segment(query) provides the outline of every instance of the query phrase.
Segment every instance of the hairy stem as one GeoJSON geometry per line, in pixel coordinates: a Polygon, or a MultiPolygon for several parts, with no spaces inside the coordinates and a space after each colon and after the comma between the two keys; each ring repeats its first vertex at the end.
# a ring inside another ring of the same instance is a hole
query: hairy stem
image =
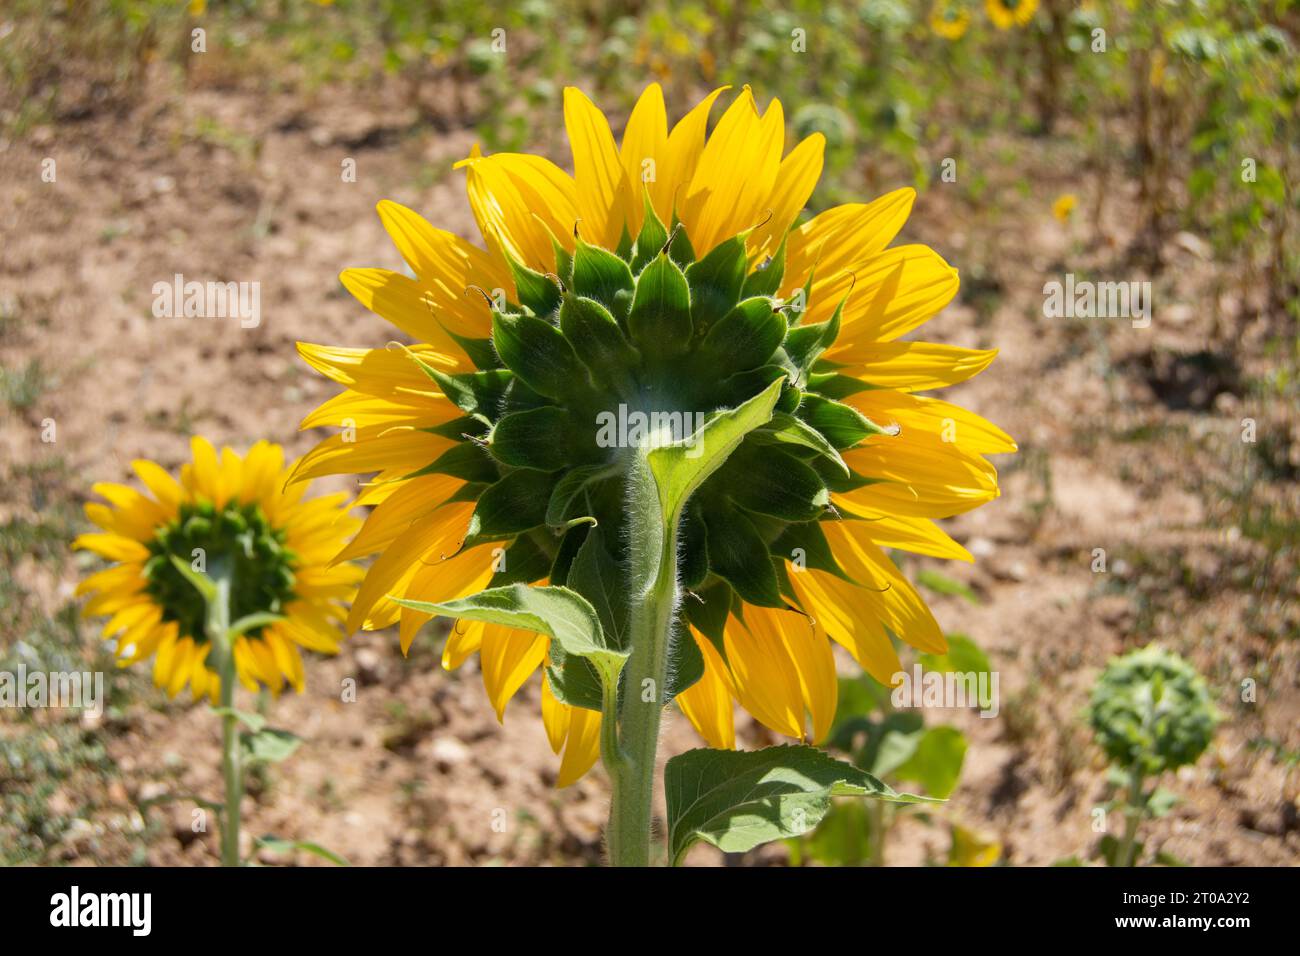
{"type": "Polygon", "coordinates": [[[216,572],[212,574],[217,593],[208,603],[207,629],[220,679],[220,706],[222,710],[222,769],[225,786],[224,815],[221,831],[222,866],[238,866],[240,862],[239,844],[240,812],[243,785],[238,720],[234,711],[234,697],[237,678],[233,650],[233,640],[230,631],[230,600],[231,580],[228,574],[216,572]]]}
{"type": "MultiPolygon", "coordinates": [[[[613,785],[608,833],[609,862],[616,866],[649,866],[656,756],[662,712],[666,696],[672,627],[678,599],[677,565],[677,515],[664,515],[653,477],[643,456],[638,456],[629,474],[628,501],[629,514],[631,606],[629,616],[631,652],[624,669],[625,680],[617,749],[612,767],[608,753],[605,757],[613,785]]],[[[605,720],[608,724],[613,707],[607,706],[605,720]]]]}

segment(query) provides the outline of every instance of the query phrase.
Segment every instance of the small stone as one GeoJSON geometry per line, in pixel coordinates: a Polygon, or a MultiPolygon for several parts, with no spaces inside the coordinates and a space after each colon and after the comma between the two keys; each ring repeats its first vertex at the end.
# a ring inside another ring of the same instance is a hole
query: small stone
{"type": "Polygon", "coordinates": [[[364,687],[379,683],[382,678],[382,660],[380,656],[373,648],[362,648],[356,650],[354,657],[359,681],[364,687]]]}
{"type": "Polygon", "coordinates": [[[444,771],[463,764],[469,761],[471,754],[468,748],[457,740],[449,737],[443,737],[435,740],[430,747],[430,755],[435,763],[444,771]]]}

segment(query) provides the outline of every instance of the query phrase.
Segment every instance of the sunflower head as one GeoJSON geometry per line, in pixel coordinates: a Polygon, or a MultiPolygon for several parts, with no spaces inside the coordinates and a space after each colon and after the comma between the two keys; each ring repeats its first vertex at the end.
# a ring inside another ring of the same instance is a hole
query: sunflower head
{"type": "Polygon", "coordinates": [[[144,460],[132,463],[147,493],[120,484],[98,483],[93,490],[108,503],[88,503],[85,513],[102,531],[81,535],[74,544],[116,563],[82,581],[77,593],[89,595],[84,616],[108,615],[104,636],[115,639],[122,666],[154,656],[154,681],[173,696],[188,684],[194,695],[216,699],[219,687],[207,627],[207,604],[184,569],[229,581],[230,623],[245,622],[233,646],[237,675],[250,690],[262,683],[278,693],[286,683],[300,690],[304,679],[299,647],[330,653],[336,651],[343,605],[355,591],[360,572],[350,564],[329,564],[342,543],[360,524],[349,515],[345,493],[303,501],[304,485],[285,488],[288,475],[281,447],[259,441],[244,458],[224,447],[219,454],[204,438],[192,439],[193,462],[182,466],[178,482],[156,463],[144,460]]]}
{"type": "Polygon", "coordinates": [[[966,32],[969,27],[971,17],[969,9],[965,5],[954,0],[939,0],[932,9],[929,18],[929,25],[933,33],[940,37],[950,40],[960,39],[966,32]]]}
{"type": "Polygon", "coordinates": [[[986,11],[997,29],[1004,30],[1027,25],[1032,19],[1038,7],[1038,0],[986,0],[986,11]]]}
{"type": "MultiPolygon", "coordinates": [[[[410,335],[414,344],[366,351],[300,344],[305,359],[346,388],[303,422],[344,428],[305,456],[296,474],[380,473],[358,501],[377,506],[344,557],[378,553],[353,606],[349,625],[377,628],[400,622],[404,648],[429,615],[392,599],[442,602],[500,585],[543,582],[589,591],[593,579],[613,583],[591,602],[609,610],[608,631],[621,632],[618,593],[629,565],[629,487],[639,449],[693,438],[714,417],[767,393],[776,394],[772,413],[692,495],[680,528],[679,581],[684,589],[673,693],[690,719],[716,746],[732,746],[732,700],[781,733],[820,739],[835,713],[836,677],[829,638],[839,641],[882,682],[900,669],[890,634],[927,651],[946,646],[932,615],[883,551],[887,547],[970,560],[931,520],[968,510],[997,496],[996,472],[980,455],[1015,449],[1004,432],[955,406],[911,394],[963,381],[989,365],[993,352],[897,340],[946,306],[958,288],[957,272],[925,245],[891,245],[913,206],[911,188],[795,223],[821,173],[824,137],[813,133],[787,151],[781,103],[760,112],[746,87],[705,136],[715,92],[669,130],[660,88],[654,84],[640,97],[618,146],[603,115],[577,90],[565,91],[565,117],[573,153],[573,176],[538,156],[473,153],[462,165],[486,250],[434,227],[406,208],[382,201],[379,214],[415,277],[376,268],[347,270],[341,280],[363,303],[410,335]]],[[[480,650],[488,692],[498,707],[550,656],[553,676],[558,649],[492,624],[456,627],[443,657],[449,667],[480,650]]],[[[557,750],[581,731],[586,762],[596,759],[592,703],[554,699],[548,687],[543,710],[557,750]]]]}

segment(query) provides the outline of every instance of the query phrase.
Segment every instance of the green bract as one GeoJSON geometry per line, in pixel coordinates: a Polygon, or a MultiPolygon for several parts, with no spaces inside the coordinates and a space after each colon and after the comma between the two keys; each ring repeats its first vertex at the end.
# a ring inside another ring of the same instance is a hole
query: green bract
{"type": "Polygon", "coordinates": [[[1112,660],[1095,686],[1087,715],[1099,744],[1110,759],[1122,768],[1151,776],[1195,762],[1210,744],[1219,716],[1211,701],[1204,681],[1191,664],[1179,656],[1153,645],[1112,660]]]}
{"type": "MultiPolygon", "coordinates": [[[[809,288],[785,302],[775,297],[784,273],[784,249],[751,273],[743,233],[725,241],[698,260],[683,229],[666,229],[647,201],[645,223],[635,241],[625,240],[617,254],[579,240],[572,255],[557,247],[558,273],[544,275],[512,262],[518,302],[492,301],[492,339],[462,342],[478,370],[454,375],[420,365],[465,415],[436,431],[460,441],[423,471],[449,474],[469,482],[460,495],[476,502],[465,545],[515,539],[494,587],[546,578],[554,586],[568,586],[601,610],[613,648],[627,630],[626,607],[609,599],[629,565],[629,476],[638,455],[654,449],[687,464],[698,456],[717,459],[675,502],[682,520],[678,548],[682,584],[699,595],[684,606],[692,624],[721,647],[723,622],[738,601],[782,609],[794,598],[780,562],[795,546],[825,558],[824,567],[838,571],[816,524],[829,506],[831,492],[860,486],[838,453],[882,429],[838,399],[869,386],[839,376],[820,356],[839,334],[840,312],[824,323],[801,325],[809,288]],[[722,450],[705,447],[721,439],[710,423],[770,390],[773,398],[722,450]],[[588,569],[575,581],[574,565],[580,555],[588,569]],[[612,581],[589,568],[614,569],[612,581]]],[[[579,693],[577,683],[555,680],[555,690],[566,702],[599,709],[595,685],[579,693]]],[[[698,661],[677,660],[675,693],[698,678],[698,661]]],[[[663,489],[669,460],[661,455],[654,476],[663,489]]]]}

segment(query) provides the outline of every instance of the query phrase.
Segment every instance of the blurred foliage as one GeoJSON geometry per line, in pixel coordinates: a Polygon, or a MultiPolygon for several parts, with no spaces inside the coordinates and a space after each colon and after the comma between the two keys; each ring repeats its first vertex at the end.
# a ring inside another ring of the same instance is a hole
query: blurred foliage
{"type": "MultiPolygon", "coordinates": [[[[1197,761],[1210,744],[1221,717],[1211,700],[1205,680],[1187,660],[1154,644],[1111,660],[1094,687],[1087,715],[1097,742],[1111,763],[1110,784],[1114,791],[1124,791],[1124,799],[1107,802],[1105,810],[1119,809],[1125,820],[1125,830],[1120,838],[1107,833],[1098,843],[1098,855],[1108,866],[1130,866],[1139,863],[1147,846],[1137,838],[1141,824],[1148,818],[1165,816],[1177,804],[1177,796],[1157,784],[1148,789],[1146,783],[1197,761]]],[[[1181,866],[1181,861],[1158,851],[1154,862],[1181,866]]]]}
{"type": "Polygon", "coordinates": [[[857,0],[853,2],[738,0],[531,0],[503,5],[461,0],[109,0],[14,0],[0,25],[0,73],[11,93],[0,106],[0,124],[20,132],[43,117],[73,115],[104,102],[138,95],[150,65],[165,64],[193,84],[256,83],[275,88],[396,83],[393,109],[416,108],[418,122],[475,127],[491,150],[544,149],[563,154],[560,98],[564,84],[581,83],[605,109],[625,114],[647,81],[658,80],[678,112],[713,85],[746,84],[789,105],[792,132],[827,134],[827,174],[812,203],[818,209],[908,177],[919,186],[955,167],[961,195],[976,203],[986,186],[987,171],[962,169],[962,159],[987,139],[1013,134],[1067,134],[1079,148],[1077,177],[1094,176],[1099,198],[1116,172],[1137,182],[1137,245],[1157,260],[1162,239],[1183,227],[1205,231],[1220,254],[1245,264],[1243,281],[1266,286],[1268,310],[1293,310],[1300,256],[1294,229],[1300,129],[1298,125],[1300,4],[1294,0],[1048,0],[1019,7],[1032,14],[1025,25],[994,23],[990,6],[977,0],[857,0]],[[192,56],[195,29],[204,30],[205,56],[192,56]]]}
{"type": "Polygon", "coordinates": [[[1218,717],[1204,680],[1192,665],[1178,656],[1153,645],[1116,659],[1109,664],[1094,687],[1088,717],[1100,747],[1119,769],[1155,776],[1195,762],[1209,745],[1218,717]]]}
{"type": "MultiPolygon", "coordinates": [[[[892,691],[864,674],[856,678],[841,678],[836,716],[825,747],[846,754],[854,765],[885,781],[919,786],[927,795],[947,799],[958,786],[968,746],[967,738],[957,727],[941,724],[927,725],[922,708],[895,709],[892,691]]],[[[947,811],[924,806],[888,805],[846,800],[837,802],[813,834],[787,842],[794,866],[808,859],[827,866],[884,865],[889,832],[901,813],[909,813],[929,824],[947,811]]],[[[990,664],[984,652],[968,636],[956,634],[948,636],[949,650],[946,655],[920,655],[918,661],[925,671],[937,674],[953,672],[976,676],[990,673],[990,664]]],[[[951,843],[946,863],[955,866],[986,866],[998,860],[1002,849],[996,841],[951,821],[947,822],[951,843]]]]}

